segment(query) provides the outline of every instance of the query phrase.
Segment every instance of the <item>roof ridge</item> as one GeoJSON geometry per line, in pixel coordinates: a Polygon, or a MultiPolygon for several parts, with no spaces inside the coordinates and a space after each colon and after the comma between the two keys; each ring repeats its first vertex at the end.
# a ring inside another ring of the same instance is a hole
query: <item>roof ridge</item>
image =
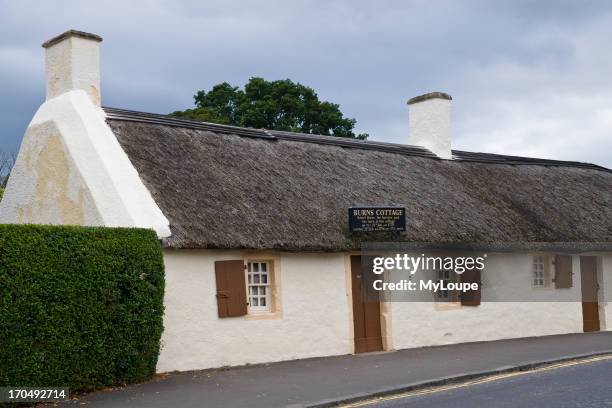
{"type": "Polygon", "coordinates": [[[453,160],[477,162],[497,164],[506,164],[556,166],[573,167],[587,168],[611,172],[612,170],[605,167],[590,163],[585,162],[548,159],[512,155],[508,155],[480,152],[473,152],[458,150],[452,150],[453,160]]]}
{"type": "Polygon", "coordinates": [[[333,136],[300,133],[284,131],[250,128],[199,121],[174,117],[167,115],[143,112],[107,107],[103,107],[108,119],[115,120],[122,120],[145,123],[191,128],[226,134],[233,134],[241,136],[269,139],[287,140],[344,147],[383,151],[407,155],[438,159],[435,155],[427,149],[419,146],[405,145],[385,142],[369,141],[333,136]]]}
{"type": "MultiPolygon", "coordinates": [[[[414,156],[438,159],[435,154],[423,147],[411,145],[369,140],[363,140],[332,136],[252,128],[206,122],[174,117],[169,115],[107,107],[103,107],[108,119],[115,120],[121,120],[189,128],[219,133],[273,140],[286,140],[351,148],[358,148],[414,156]]],[[[594,164],[575,161],[566,161],[519,156],[457,150],[452,150],[453,160],[457,161],[487,163],[492,164],[577,167],[612,172],[612,170],[605,167],[594,164]]]]}
{"type": "Polygon", "coordinates": [[[212,123],[179,118],[168,115],[113,108],[107,107],[103,107],[108,119],[112,119],[151,123],[172,126],[184,127],[223,133],[227,133],[236,134],[240,136],[255,137],[270,139],[276,139],[264,129],[246,128],[229,125],[212,123]]]}

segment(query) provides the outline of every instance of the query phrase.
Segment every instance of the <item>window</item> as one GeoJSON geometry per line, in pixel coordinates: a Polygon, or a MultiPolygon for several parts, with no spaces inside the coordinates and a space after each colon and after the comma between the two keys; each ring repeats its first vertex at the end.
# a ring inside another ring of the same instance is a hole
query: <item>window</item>
{"type": "MultiPolygon", "coordinates": [[[[448,283],[455,282],[457,281],[457,275],[454,271],[450,270],[436,270],[437,278],[437,282],[445,284],[442,286],[448,286],[448,283]]],[[[456,292],[447,290],[440,290],[435,292],[436,300],[440,302],[458,302],[458,297],[456,292]]]]}
{"type": "Polygon", "coordinates": [[[533,287],[545,287],[546,279],[545,281],[546,258],[544,255],[535,255],[533,258],[533,287]]]}
{"type": "Polygon", "coordinates": [[[247,264],[247,292],[249,308],[249,311],[258,312],[271,312],[271,299],[270,276],[270,263],[266,261],[249,261],[247,264]]]}

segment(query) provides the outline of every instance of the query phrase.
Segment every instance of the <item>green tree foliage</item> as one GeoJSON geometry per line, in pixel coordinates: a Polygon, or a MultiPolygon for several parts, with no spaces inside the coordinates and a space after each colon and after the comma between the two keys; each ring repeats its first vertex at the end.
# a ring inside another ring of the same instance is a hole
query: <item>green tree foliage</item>
{"type": "Polygon", "coordinates": [[[106,386],[144,380],[155,373],[163,324],[164,269],[161,247],[154,231],[141,229],[19,225],[0,225],[0,386],[69,386],[71,391],[88,390],[106,386]]]}
{"type": "Polygon", "coordinates": [[[4,188],[0,187],[0,202],[1,200],[4,192],[4,188]]]}
{"type": "Polygon", "coordinates": [[[171,115],[182,118],[237,126],[259,128],[362,139],[366,139],[368,135],[364,133],[356,135],[353,130],[357,120],[344,117],[338,105],[325,101],[320,101],[315,91],[311,88],[287,79],[274,81],[268,81],[262,78],[252,77],[242,90],[225,82],[216,85],[209,91],[198,91],[194,97],[196,108],[173,112],[171,115]]]}

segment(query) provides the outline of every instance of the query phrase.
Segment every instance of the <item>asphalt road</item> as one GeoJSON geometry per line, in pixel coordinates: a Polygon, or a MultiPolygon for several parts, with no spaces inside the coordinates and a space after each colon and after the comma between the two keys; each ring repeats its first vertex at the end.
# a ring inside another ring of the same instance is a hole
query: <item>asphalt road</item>
{"type": "MultiPolygon", "coordinates": [[[[60,403],[52,407],[123,408],[218,408],[249,408],[302,407],[353,399],[359,396],[371,395],[425,383],[470,375],[494,372],[512,367],[529,366],[549,361],[558,361],[578,356],[602,354],[612,354],[612,332],[597,332],[473,343],[466,343],[381,353],[370,353],[298,360],[232,368],[161,374],[146,382],[74,396],[72,400],[60,403]]],[[[612,379],[612,372],[607,372],[608,378],[612,379]]],[[[423,406],[433,406],[426,402],[423,406]]]]}
{"type": "Polygon", "coordinates": [[[542,408],[551,407],[557,408],[570,407],[591,408],[612,407],[612,358],[597,358],[587,362],[563,364],[558,368],[552,367],[531,372],[515,373],[507,375],[434,389],[419,391],[351,405],[346,407],[381,408],[421,408],[428,407],[444,408],[448,407],[459,408],[485,407],[490,408],[538,407],[542,408]]]}

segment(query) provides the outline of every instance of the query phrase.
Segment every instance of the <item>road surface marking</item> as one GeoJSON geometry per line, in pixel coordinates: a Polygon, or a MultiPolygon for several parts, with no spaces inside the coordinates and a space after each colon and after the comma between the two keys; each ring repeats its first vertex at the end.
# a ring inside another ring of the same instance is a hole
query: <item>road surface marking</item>
{"type": "Polygon", "coordinates": [[[384,397],[376,398],[341,406],[343,408],[351,408],[362,407],[387,401],[390,401],[415,396],[430,394],[462,388],[519,376],[558,369],[582,364],[586,364],[600,361],[612,359],[612,355],[605,355],[596,357],[582,359],[553,364],[542,367],[529,370],[493,375],[478,379],[464,382],[458,384],[454,384],[407,392],[384,397]]]}

